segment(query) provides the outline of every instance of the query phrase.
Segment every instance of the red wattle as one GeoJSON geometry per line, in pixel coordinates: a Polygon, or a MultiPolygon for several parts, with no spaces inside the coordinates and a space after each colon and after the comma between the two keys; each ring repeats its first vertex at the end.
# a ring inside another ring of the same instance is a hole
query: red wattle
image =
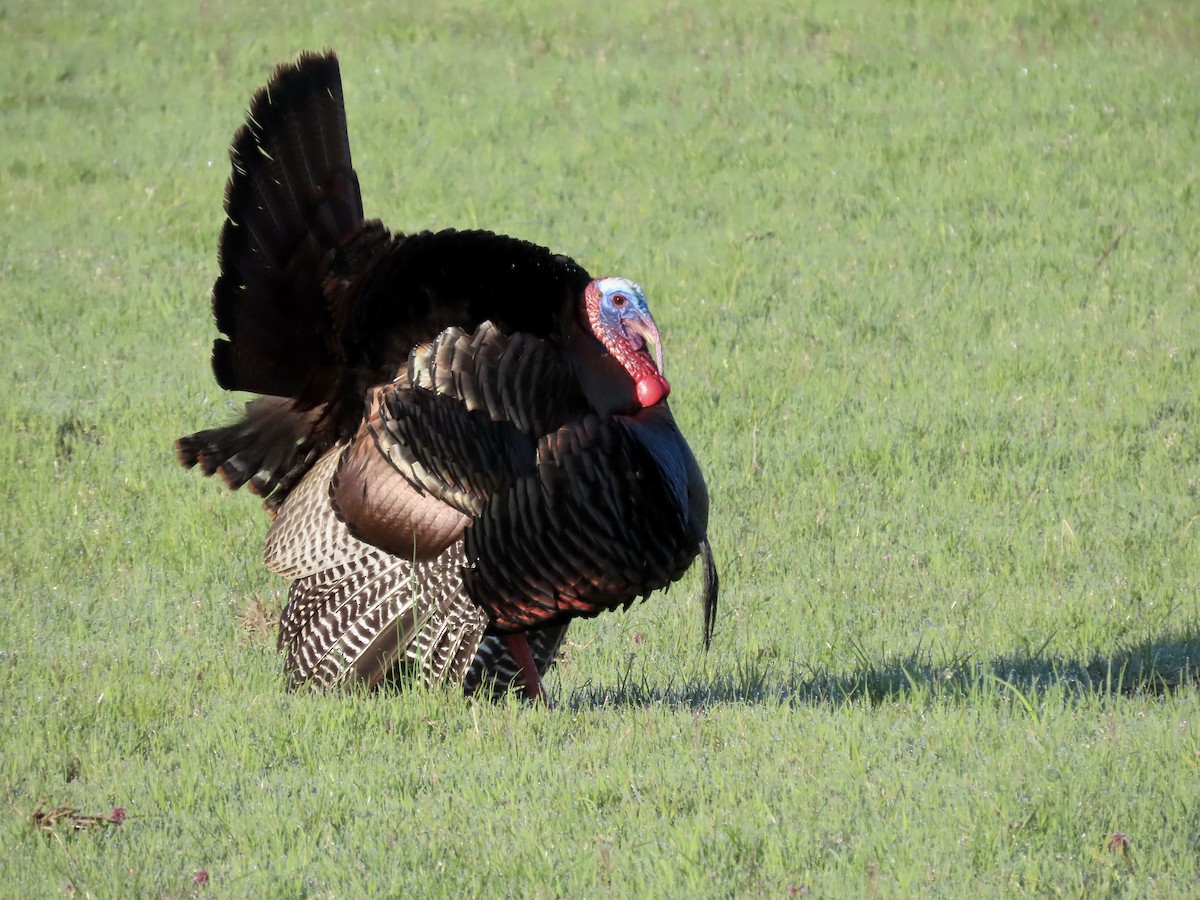
{"type": "Polygon", "coordinates": [[[658,374],[644,376],[636,382],[636,392],[638,400],[644,407],[653,406],[670,393],[669,383],[658,374]]]}

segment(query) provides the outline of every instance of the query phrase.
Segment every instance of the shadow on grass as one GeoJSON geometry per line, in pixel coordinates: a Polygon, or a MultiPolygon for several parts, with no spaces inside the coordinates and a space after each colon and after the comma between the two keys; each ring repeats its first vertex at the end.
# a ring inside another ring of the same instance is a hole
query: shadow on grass
{"type": "Polygon", "coordinates": [[[587,684],[560,702],[570,709],[622,706],[664,705],[699,708],[721,703],[829,704],[880,703],[924,697],[965,698],[983,691],[1010,690],[1020,702],[1055,687],[1077,696],[1097,694],[1162,697],[1186,686],[1200,686],[1200,632],[1191,628],[1080,661],[1035,652],[1011,654],[980,663],[968,654],[936,660],[934,652],[920,649],[902,658],[875,660],[856,645],[851,647],[859,665],[848,674],[806,670],[797,663],[784,670],[771,660],[745,660],[712,676],[691,678],[682,683],[656,684],[631,676],[632,662],[626,676],[613,684],[587,684]]]}

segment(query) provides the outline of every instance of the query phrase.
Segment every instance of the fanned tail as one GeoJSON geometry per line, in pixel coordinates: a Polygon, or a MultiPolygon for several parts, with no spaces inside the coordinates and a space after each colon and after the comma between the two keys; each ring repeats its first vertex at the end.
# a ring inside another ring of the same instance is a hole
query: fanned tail
{"type": "Polygon", "coordinates": [[[184,466],[200,465],[207,476],[218,472],[232,489],[247,484],[274,512],[315,461],[337,440],[345,417],[357,422],[358,411],[340,409],[346,363],[336,337],[326,292],[334,265],[356,265],[376,250],[386,232],[376,223],[364,223],[359,185],[350,154],[338,61],[334,54],[307,54],[277,69],[270,83],[253,97],[247,121],[236,133],[230,152],[233,167],[224,198],[227,218],[219,239],[220,274],[213,287],[213,309],[218,327],[227,337],[214,342],[212,363],[217,382],[222,388],[268,395],[249,404],[242,421],[179,438],[175,447],[184,466]]]}
{"type": "Polygon", "coordinates": [[[308,400],[328,395],[324,389],[337,363],[331,342],[332,327],[323,289],[336,247],[362,223],[363,211],[357,176],[351,162],[338,61],[330,55],[303,54],[296,63],[278,67],[269,85],[253,96],[247,121],[235,135],[231,149],[233,169],[224,198],[227,219],[220,238],[220,274],[213,288],[213,306],[219,330],[229,337],[214,344],[213,369],[221,388],[308,400]]]}

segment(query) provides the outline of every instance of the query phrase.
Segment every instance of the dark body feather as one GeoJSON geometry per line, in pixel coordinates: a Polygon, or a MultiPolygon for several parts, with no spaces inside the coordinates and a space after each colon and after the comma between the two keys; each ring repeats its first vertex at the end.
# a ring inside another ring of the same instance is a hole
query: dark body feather
{"type": "Polygon", "coordinates": [[[214,345],[213,370],[222,388],[260,394],[237,423],[183,437],[176,443],[180,461],[259,493],[276,519],[267,540],[266,565],[294,581],[279,632],[290,680],[326,686],[407,676],[502,691],[518,669],[497,634],[526,632],[539,668],[550,666],[570,619],[622,605],[680,578],[700,551],[706,555],[706,641],[717,596],[706,536],[707,496],[698,466],[664,402],[642,408],[629,375],[589,330],[579,305],[592,277],[574,261],[528,242],[483,231],[394,234],[364,216],[349,149],[337,58],[310,54],[278,69],[270,85],[254,97],[247,124],[235,135],[213,306],[221,338],[214,345]]]}

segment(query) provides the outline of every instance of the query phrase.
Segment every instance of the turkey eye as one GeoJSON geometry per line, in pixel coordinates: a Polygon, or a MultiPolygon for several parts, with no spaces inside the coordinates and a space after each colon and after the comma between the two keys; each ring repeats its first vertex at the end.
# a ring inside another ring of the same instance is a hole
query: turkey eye
{"type": "Polygon", "coordinates": [[[621,294],[615,294],[612,300],[613,305],[618,308],[622,307],[626,304],[627,300],[625,296],[621,294]]]}

